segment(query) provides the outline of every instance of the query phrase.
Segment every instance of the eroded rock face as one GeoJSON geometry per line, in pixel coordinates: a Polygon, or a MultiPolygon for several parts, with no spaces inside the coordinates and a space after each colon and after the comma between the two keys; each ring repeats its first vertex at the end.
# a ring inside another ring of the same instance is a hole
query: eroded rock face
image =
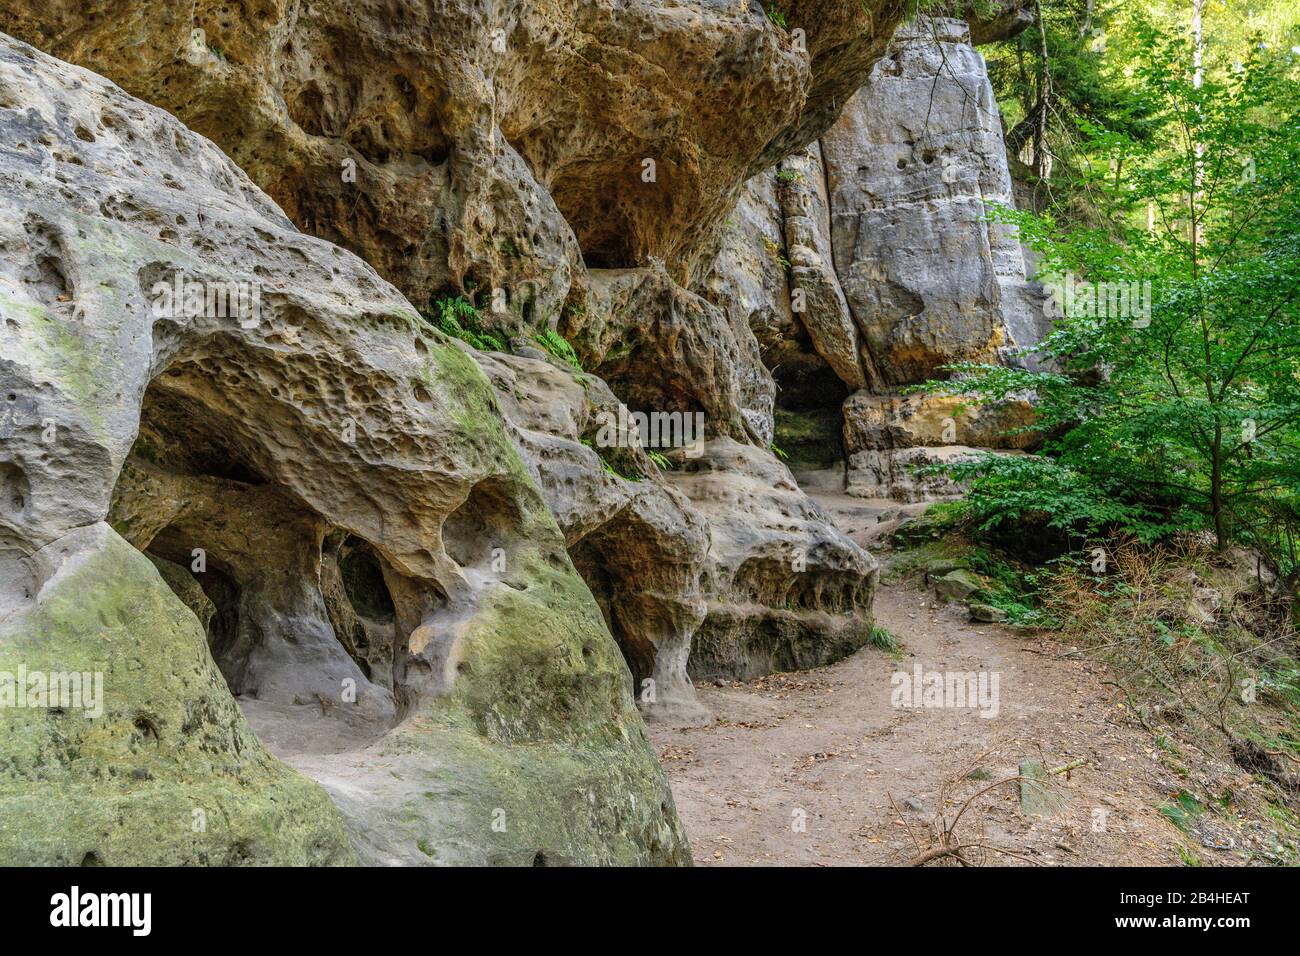
{"type": "Polygon", "coordinates": [[[516,444],[537,476],[550,507],[564,530],[574,562],[594,594],[630,665],[639,690],[638,703],[647,716],[680,724],[704,721],[708,716],[696,699],[690,676],[743,678],[835,660],[861,647],[869,637],[877,563],[839,532],[769,451],[725,437],[662,452],[672,463],[663,469],[650,459],[635,428],[610,443],[606,426],[623,422],[629,413],[598,379],[537,358],[478,353],[476,357],[494,383],[516,444]]]}
{"type": "MultiPolygon", "coordinates": [[[[1012,229],[988,222],[991,203],[1014,204],[997,107],[981,59],[962,21],[924,18],[899,28],[886,56],[823,138],[748,183],[731,217],[722,248],[703,284],[704,294],[729,312],[747,316],[777,388],[773,432],[803,480],[836,483],[857,495],[916,501],[961,490],[942,476],[917,476],[914,469],[991,448],[1027,448],[1039,436],[1013,432],[1032,422],[1031,397],[994,408],[957,411],[957,401],[900,394],[900,388],[947,375],[944,366],[957,361],[1032,364],[1020,350],[1040,340],[1049,325],[1012,229]],[[764,303],[758,308],[743,308],[754,297],[764,303]]],[[[1002,34],[1019,29],[1019,5],[1005,4],[979,29],[1002,34]]]]}
{"type": "Polygon", "coordinates": [[[829,225],[828,199],[820,144],[813,144],[807,150],[784,161],[778,175],[784,220],[792,308],[807,331],[817,353],[825,359],[830,368],[849,388],[858,389],[879,384],[879,373],[857,330],[835,272],[829,225]]]}
{"type": "MultiPolygon", "coordinates": [[[[848,459],[849,490],[905,498],[947,491],[910,486],[909,459],[955,452],[932,435],[944,409],[887,394],[953,359],[1003,358],[1033,327],[1012,305],[1024,282],[1015,241],[982,221],[981,197],[1003,195],[997,120],[979,59],[951,20],[904,31],[836,131],[816,142],[880,59],[908,3],[790,0],[784,31],[756,3],[586,0],[388,5],[272,0],[250,6],[141,3],[109,15],[93,4],[0,2],[0,26],[110,76],[213,138],[247,173],[181,124],[100,81],[6,40],[1,105],[0,305],[8,331],[0,361],[0,630],[24,648],[39,614],[61,613],[76,644],[108,554],[123,565],[122,588],[159,609],[136,620],[129,601],[113,633],[149,629],[160,659],[195,657],[198,684],[159,691],[214,714],[217,747],[243,752],[268,803],[252,800],[213,847],[100,841],[104,862],[238,859],[247,828],[285,833],[250,855],[264,861],[420,863],[679,863],[690,853],[629,693],[649,718],[703,721],[690,676],[743,678],[836,660],[867,641],[876,567],[800,489],[769,446],[796,427],[811,462],[848,459]],[[478,352],[435,331],[386,278],[424,310],[440,294],[467,294],[516,354],[478,352]],[[629,413],[703,415],[702,445],[690,451],[602,439],[602,421],[629,413]],[[257,315],[155,309],[162,288],[256,290],[257,315]],[[915,123],[937,78],[939,109],[926,133],[954,159],[936,181],[915,123]],[[588,371],[580,374],[530,344],[542,326],[567,334],[588,371]],[[90,583],[65,584],[36,557],[69,541],[90,583]],[[960,66],[954,82],[935,67],[939,50],[960,66]],[[282,817],[300,807],[316,808],[312,827],[282,817]],[[331,798],[267,754],[265,747],[323,786],[331,798]]],[[[173,710],[138,732],[180,753],[163,776],[168,787],[214,772],[177,738],[173,710]]],[[[59,804],[70,833],[103,831],[85,804],[59,804]]],[[[44,761],[61,745],[36,722],[26,730],[44,761]]],[[[26,800],[32,780],[0,771],[0,788],[26,800]]],[[[66,861],[78,851],[45,841],[30,859],[66,861]]],[[[69,761],[69,785],[98,767],[69,761]]],[[[214,784],[218,804],[248,793],[214,784]]]]}
{"type": "MultiPolygon", "coordinates": [[[[766,448],[778,437],[784,450],[802,458],[810,454],[842,462],[840,404],[853,388],[861,387],[870,364],[862,365],[858,335],[850,317],[831,262],[823,194],[817,190],[822,177],[816,144],[809,150],[750,180],[728,219],[721,246],[707,274],[694,286],[700,295],[724,310],[730,326],[740,340],[754,340],[761,377],[769,383],[771,405],[764,412],[757,443],[766,448]],[[810,423],[806,429],[830,441],[810,442],[792,434],[791,419],[810,423]]],[[[747,352],[748,368],[755,361],[747,352]]]]}
{"type": "Polygon", "coordinates": [[[146,557],[122,540],[107,524],[101,522],[73,529],[24,559],[35,593],[0,619],[0,672],[32,694],[31,675],[77,676],[77,696],[7,702],[0,730],[0,860],[6,865],[321,865],[350,863],[354,858],[338,814],[322,790],[272,757],[250,728],[212,663],[198,619],[173,595],[146,557]]]}
{"type": "Polygon", "coordinates": [[[863,391],[851,396],[844,404],[844,444],[847,460],[845,483],[848,493],[863,497],[886,497],[909,503],[960,494],[961,487],[943,474],[919,473],[931,466],[968,459],[993,449],[1009,452],[1034,448],[1041,440],[1041,434],[1032,429],[1035,419],[1033,404],[1025,397],[992,404],[977,404],[965,398],[917,393],[906,395],[875,395],[863,391]]]}
{"type": "Polygon", "coordinates": [[[746,364],[744,373],[761,383],[749,420],[761,444],[770,444],[774,434],[773,416],[777,383],[769,370],[777,368],[798,349],[793,344],[803,331],[791,312],[787,278],[781,253],[783,220],[777,196],[775,169],[749,179],[725,223],[717,254],[703,278],[693,285],[692,290],[724,312],[732,337],[739,337],[745,344],[742,350],[746,364]]]}
{"type": "Polygon", "coordinates": [[[634,429],[623,428],[612,445],[602,440],[602,430],[616,429],[629,413],[599,378],[577,375],[546,360],[479,352],[475,356],[494,385],[518,448],[534,473],[563,532],[573,561],[592,591],[631,668],[639,706],[646,715],[680,724],[703,722],[709,716],[697,700],[686,669],[692,639],[706,611],[699,583],[708,551],[707,525],[683,497],[660,481],[658,467],[647,456],[634,429]]]}
{"type": "Polygon", "coordinates": [[[447,287],[518,288],[531,280],[531,307],[554,316],[583,267],[631,268],[662,259],[679,280],[696,269],[705,242],[732,203],[740,183],[817,137],[864,77],[908,5],[899,0],[852,3],[806,0],[786,5],[793,34],[769,22],[760,3],[579,0],[388,5],[319,0],[309,5],[277,0],[246,7],[203,0],[182,9],[160,0],[138,3],[123,14],[68,0],[31,4],[14,1],[0,9],[0,27],[52,53],[102,73],[216,141],[305,230],[357,251],[419,305],[447,287]]]}
{"type": "Polygon", "coordinates": [[[1034,422],[1033,405],[1027,398],[1012,399],[996,404],[978,404],[967,398],[919,393],[904,395],[874,395],[864,391],[856,393],[845,404],[845,447],[850,454],[864,449],[883,449],[958,444],[995,449],[1027,449],[1036,445],[1041,437],[1030,429],[1034,422]]]}
{"type": "Polygon", "coordinates": [[[686,460],[666,478],[707,520],[710,533],[709,559],[703,583],[709,611],[696,634],[689,665],[692,676],[747,679],[776,671],[813,667],[844,657],[868,642],[872,621],[870,609],[878,576],[878,563],[837,529],[823,510],[798,487],[788,469],[765,451],[725,439],[710,442],[701,457],[686,460]]]}
{"type": "Polygon", "coordinates": [[[1016,344],[1009,329],[1019,324],[1007,314],[1019,304],[1003,294],[1003,285],[1025,286],[1025,269],[1015,237],[1008,229],[986,221],[989,203],[1013,204],[997,105],[980,56],[970,44],[968,28],[962,21],[934,19],[899,28],[887,57],[881,60],[822,142],[830,188],[832,236],[836,268],[850,308],[886,384],[898,386],[939,375],[941,366],[958,361],[998,361],[999,348],[1016,344]]]}
{"type": "Polygon", "coordinates": [[[660,264],[643,269],[592,270],[586,309],[569,317],[566,332],[589,366],[634,410],[704,414],[707,433],[770,444],[774,384],[760,357],[757,343],[744,315],[736,311],[726,311],[674,282],[660,264]]]}
{"type": "Polygon", "coordinates": [[[628,671],[499,415],[494,394],[471,357],[424,322],[400,294],[357,257],[297,231],[274,204],[210,142],[99,78],[3,36],[0,40],[0,294],[4,510],[0,520],[0,668],[103,670],[110,709],[103,718],[25,710],[4,724],[0,858],[7,862],[73,862],[79,852],[105,863],[242,862],[398,862],[688,862],[689,850],[631,697],[628,671]],[[199,623],[138,548],[190,569],[212,605],[210,656],[199,623]],[[191,792],[224,823],[201,838],[190,833],[191,792]],[[232,699],[227,684],[272,750],[324,785],[332,798],[265,752],[232,699]],[[158,823],[185,812],[175,832],[158,823]]]}

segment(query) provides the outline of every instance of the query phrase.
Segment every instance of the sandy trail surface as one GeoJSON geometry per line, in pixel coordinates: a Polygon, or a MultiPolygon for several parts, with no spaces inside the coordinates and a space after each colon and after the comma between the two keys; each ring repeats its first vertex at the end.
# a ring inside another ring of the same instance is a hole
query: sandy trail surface
{"type": "MultiPolygon", "coordinates": [[[[875,616],[903,645],[896,655],[869,646],[837,664],[809,671],[773,675],[746,683],[719,682],[697,688],[702,702],[716,716],[713,725],[694,728],[650,727],[700,864],[848,865],[905,863],[916,855],[937,809],[952,815],[971,793],[1017,773],[1018,761],[1035,758],[1052,768],[1083,760],[1086,765],[1053,779],[1065,806],[1048,819],[1023,814],[1015,782],[995,788],[971,804],[957,832],[1021,856],[992,855],[987,862],[1014,865],[1179,865],[1178,831],[1156,810],[1179,784],[1159,762],[1152,739],[1130,717],[1102,665],[1059,643],[998,625],[970,623],[961,607],[937,604],[933,594],[910,582],[880,587],[875,616]],[[896,707],[894,674],[912,675],[918,663],[923,672],[987,672],[998,676],[997,715],[984,717],[979,706],[896,707]]],[[[872,508],[831,499],[824,501],[844,529],[878,553],[872,508]]]]}

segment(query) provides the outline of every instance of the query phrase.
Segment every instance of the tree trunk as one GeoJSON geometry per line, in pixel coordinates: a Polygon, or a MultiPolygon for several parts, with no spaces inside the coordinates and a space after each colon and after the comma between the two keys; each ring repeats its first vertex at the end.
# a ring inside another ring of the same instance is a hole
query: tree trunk
{"type": "Polygon", "coordinates": [[[1033,144],[1034,172],[1040,179],[1045,180],[1050,176],[1051,166],[1048,148],[1048,119],[1052,92],[1045,24],[1043,18],[1041,0],[1035,0],[1034,7],[1039,36],[1039,62],[1037,117],[1034,131],[1033,144]]]}
{"type": "Polygon", "coordinates": [[[1216,421],[1214,441],[1212,448],[1211,473],[1210,479],[1211,487],[1211,513],[1215,531],[1217,548],[1224,551],[1229,545],[1226,515],[1223,499],[1222,423],[1216,421]]]}

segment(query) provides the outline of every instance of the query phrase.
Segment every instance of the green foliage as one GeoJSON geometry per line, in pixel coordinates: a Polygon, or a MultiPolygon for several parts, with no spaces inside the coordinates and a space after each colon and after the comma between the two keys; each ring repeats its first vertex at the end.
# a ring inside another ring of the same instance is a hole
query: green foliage
{"type": "Polygon", "coordinates": [[[790,456],[774,442],[770,446],[770,450],[777,458],[783,462],[787,462],[790,460],[790,456]]]}
{"type": "Polygon", "coordinates": [[[943,472],[970,487],[966,497],[953,504],[953,511],[980,531],[991,531],[1004,524],[1034,519],[1052,528],[1090,537],[1107,530],[1124,532],[1145,541],[1155,541],[1181,528],[1201,523],[1196,513],[1180,511],[1171,516],[1148,503],[1122,500],[1123,484],[1109,481],[1105,471],[1095,475],[1074,470],[1061,459],[1033,456],[1004,456],[988,454],[952,464],[928,466],[919,470],[923,474],[943,472]]]}
{"type": "Polygon", "coordinates": [[[886,628],[875,624],[871,629],[870,636],[870,643],[877,648],[888,653],[898,653],[901,649],[900,641],[886,628]]]}
{"type": "Polygon", "coordinates": [[[659,467],[664,470],[673,470],[675,466],[671,460],[664,454],[654,449],[646,449],[646,456],[659,467]]]}
{"type": "Polygon", "coordinates": [[[548,353],[569,365],[578,372],[583,372],[582,365],[576,352],[568,341],[556,331],[546,328],[535,334],[534,338],[548,353]]]}
{"type": "Polygon", "coordinates": [[[474,303],[460,295],[455,297],[442,297],[434,301],[435,315],[425,317],[431,320],[439,330],[448,335],[466,342],[480,351],[490,351],[503,352],[507,351],[505,344],[496,336],[482,330],[481,315],[474,303]]]}
{"type": "Polygon", "coordinates": [[[1159,808],[1159,812],[1182,831],[1186,832],[1196,818],[1205,812],[1205,807],[1198,798],[1185,791],[1180,791],[1159,808]]]}
{"type": "Polygon", "coordinates": [[[1037,571],[1011,562],[1006,557],[987,547],[977,546],[965,553],[962,563],[988,581],[977,594],[980,601],[1007,613],[1007,623],[1013,626],[1040,628],[1054,628],[1059,626],[1059,621],[1044,609],[1039,589],[1042,581],[1050,572],[1037,571]]]}
{"type": "Polygon", "coordinates": [[[784,30],[789,30],[788,24],[787,13],[773,0],[769,0],[765,12],[768,20],[776,26],[784,30]]]}
{"type": "Polygon", "coordinates": [[[935,530],[918,542],[895,540],[896,550],[887,560],[881,576],[884,583],[895,584],[908,580],[920,581],[923,577],[932,579],[953,570],[971,572],[981,583],[970,599],[1006,611],[1008,625],[1028,628],[1057,629],[1061,622],[1045,606],[1042,591],[1055,573],[1055,567],[1037,568],[1025,565],[1004,551],[984,543],[977,527],[954,510],[955,503],[931,506],[922,518],[935,530]]]}
{"type": "Polygon", "coordinates": [[[783,253],[780,244],[773,238],[766,235],[762,237],[762,241],[765,248],[773,257],[781,268],[787,271],[791,269],[791,264],[787,258],[783,253]]]}
{"type": "Polygon", "coordinates": [[[619,471],[594,444],[589,438],[582,438],[581,443],[594,451],[600,460],[604,472],[609,475],[625,481],[636,482],[643,480],[645,476],[637,474],[625,474],[619,471]]]}
{"type": "Polygon", "coordinates": [[[1182,845],[1178,845],[1176,849],[1184,864],[1189,867],[1199,867],[1203,866],[1203,862],[1197,854],[1192,850],[1182,845]]]}
{"type": "Polygon", "coordinates": [[[1052,371],[1038,372],[979,365],[954,365],[950,381],[928,383],[926,390],[993,401],[1029,391],[1036,395],[1046,457],[976,461],[957,465],[953,476],[974,482],[966,511],[984,526],[1044,513],[1054,526],[1090,533],[1109,526],[1151,542],[1181,528],[1212,528],[1221,546],[1237,540],[1260,547],[1287,569],[1300,563],[1300,201],[1300,70],[1291,53],[1254,42],[1209,57],[1200,83],[1193,79],[1191,42],[1182,33],[1136,21],[1131,38],[1145,52],[1128,66],[1146,117],[1142,137],[1098,121],[1082,129],[1122,160],[1122,170],[1091,185],[1111,224],[1103,227],[1062,227],[1052,215],[993,210],[994,219],[1013,224],[1041,256],[1040,277],[1056,290],[1061,310],[1051,335],[1033,351],[1052,371]],[[1127,312],[1114,292],[1133,290],[1127,312]]]}

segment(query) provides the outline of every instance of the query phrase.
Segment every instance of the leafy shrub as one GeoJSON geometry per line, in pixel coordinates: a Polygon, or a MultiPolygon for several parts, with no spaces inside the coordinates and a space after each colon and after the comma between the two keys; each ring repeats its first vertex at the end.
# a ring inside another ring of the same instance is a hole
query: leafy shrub
{"type": "Polygon", "coordinates": [[[923,475],[941,471],[969,487],[965,498],[952,504],[953,513],[979,531],[991,531],[999,526],[1039,518],[1047,527],[1091,537],[1105,531],[1130,535],[1144,542],[1153,542],[1176,531],[1203,525],[1200,515],[1175,501],[1125,500],[1119,488],[1109,486],[1104,477],[1077,471],[1060,459],[1032,456],[982,455],[951,464],[930,466],[919,470],[923,475]]]}

